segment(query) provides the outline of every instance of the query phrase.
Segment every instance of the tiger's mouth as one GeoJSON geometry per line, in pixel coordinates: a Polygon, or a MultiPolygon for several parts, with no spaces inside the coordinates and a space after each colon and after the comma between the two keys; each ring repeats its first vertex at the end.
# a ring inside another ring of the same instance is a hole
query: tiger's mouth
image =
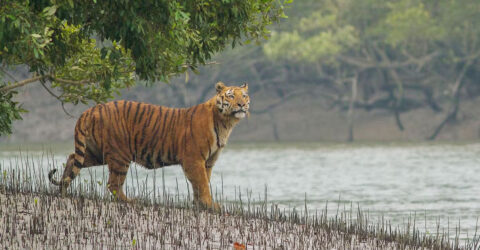
{"type": "Polygon", "coordinates": [[[235,117],[239,119],[244,118],[246,116],[246,112],[248,111],[244,110],[240,109],[242,110],[237,110],[232,112],[231,114],[235,117]]]}

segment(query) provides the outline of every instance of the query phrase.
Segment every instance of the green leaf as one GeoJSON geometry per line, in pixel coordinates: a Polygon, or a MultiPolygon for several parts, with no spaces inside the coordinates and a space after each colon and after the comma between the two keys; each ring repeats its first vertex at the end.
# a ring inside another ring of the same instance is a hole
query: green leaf
{"type": "Polygon", "coordinates": [[[57,9],[57,6],[56,5],[52,5],[54,6],[50,6],[45,8],[44,9],[43,11],[45,15],[50,16],[54,15],[57,9]]]}

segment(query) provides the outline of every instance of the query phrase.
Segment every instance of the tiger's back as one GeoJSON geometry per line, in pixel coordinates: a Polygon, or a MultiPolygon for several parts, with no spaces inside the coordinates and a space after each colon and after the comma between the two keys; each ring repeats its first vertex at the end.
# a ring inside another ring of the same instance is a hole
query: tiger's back
{"type": "Polygon", "coordinates": [[[115,101],[104,104],[100,104],[85,111],[77,122],[75,134],[80,136],[75,138],[76,148],[82,148],[80,137],[85,136],[89,148],[93,148],[97,157],[106,158],[115,153],[117,159],[125,161],[135,161],[149,168],[178,164],[182,160],[184,151],[179,149],[191,139],[185,136],[185,132],[193,123],[193,116],[198,107],[186,108],[172,108],[144,103],[129,101],[115,101]]]}

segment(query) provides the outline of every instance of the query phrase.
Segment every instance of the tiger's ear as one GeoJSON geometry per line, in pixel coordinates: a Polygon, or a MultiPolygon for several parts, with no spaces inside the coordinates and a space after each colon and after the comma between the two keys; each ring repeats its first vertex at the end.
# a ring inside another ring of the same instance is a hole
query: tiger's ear
{"type": "Polygon", "coordinates": [[[222,91],[225,87],[224,83],[220,81],[221,82],[217,82],[215,86],[215,88],[217,92],[218,93],[222,92],[222,91]]]}
{"type": "Polygon", "coordinates": [[[239,87],[241,88],[245,88],[248,92],[248,85],[246,82],[244,83],[239,87]]]}

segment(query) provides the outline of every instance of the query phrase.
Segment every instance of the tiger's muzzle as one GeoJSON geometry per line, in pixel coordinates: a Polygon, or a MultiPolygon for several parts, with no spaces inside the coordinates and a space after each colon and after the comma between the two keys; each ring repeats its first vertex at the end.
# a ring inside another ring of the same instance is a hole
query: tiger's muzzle
{"type": "Polygon", "coordinates": [[[243,106],[233,111],[232,112],[231,114],[235,117],[239,119],[241,119],[245,117],[248,111],[248,107],[244,107],[246,106],[244,104],[243,106]]]}

